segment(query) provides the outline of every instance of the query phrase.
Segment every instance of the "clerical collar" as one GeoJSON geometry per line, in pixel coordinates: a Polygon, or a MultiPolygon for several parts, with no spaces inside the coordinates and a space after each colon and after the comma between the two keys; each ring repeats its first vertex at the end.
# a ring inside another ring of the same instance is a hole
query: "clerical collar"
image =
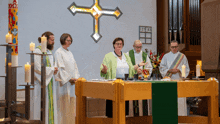
{"type": "Polygon", "coordinates": [[[115,55],[119,57],[122,57],[122,52],[121,50],[121,55],[116,54],[116,52],[114,50],[115,55]]]}

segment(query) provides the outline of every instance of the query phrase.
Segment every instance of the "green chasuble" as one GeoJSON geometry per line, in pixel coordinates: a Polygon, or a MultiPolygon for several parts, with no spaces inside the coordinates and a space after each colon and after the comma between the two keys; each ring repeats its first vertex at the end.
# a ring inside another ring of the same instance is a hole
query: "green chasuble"
{"type": "MultiPolygon", "coordinates": [[[[117,62],[117,58],[118,57],[114,56],[113,52],[109,52],[111,53],[106,54],[104,59],[100,67],[100,75],[101,77],[105,77],[105,79],[112,79],[116,78],[116,74],[117,62]],[[103,70],[103,66],[102,64],[106,65],[108,69],[106,74],[101,73],[102,68],[103,70]]],[[[122,53],[125,55],[127,64],[129,65],[129,76],[130,78],[134,76],[133,75],[135,74],[134,66],[132,65],[130,57],[126,54],[122,53]]]]}
{"type": "MultiPolygon", "coordinates": [[[[139,116],[139,107],[138,100],[134,100],[133,102],[134,112],[134,116],[139,116]]],[[[143,107],[143,114],[144,116],[148,116],[148,105],[147,100],[144,100],[142,101],[143,105],[142,103],[143,107]]],[[[130,50],[129,52],[129,56],[131,59],[133,65],[136,65],[135,61],[134,50],[130,50]]],[[[147,54],[148,53],[142,52],[142,59],[145,63],[146,62],[147,54]]],[[[144,66],[143,67],[144,69],[144,66]]]]}
{"type": "MultiPolygon", "coordinates": [[[[48,104],[49,110],[48,108],[49,116],[48,114],[49,119],[47,120],[49,120],[48,124],[54,124],[54,112],[53,97],[53,87],[52,89],[53,85],[53,78],[51,78],[51,80],[49,84],[48,85],[48,95],[49,103],[48,101],[49,106],[48,104]]],[[[47,67],[51,67],[50,61],[48,56],[46,56],[46,62],[47,66],[46,64],[47,67]]],[[[39,48],[41,51],[41,46],[36,47],[39,48]]]]}

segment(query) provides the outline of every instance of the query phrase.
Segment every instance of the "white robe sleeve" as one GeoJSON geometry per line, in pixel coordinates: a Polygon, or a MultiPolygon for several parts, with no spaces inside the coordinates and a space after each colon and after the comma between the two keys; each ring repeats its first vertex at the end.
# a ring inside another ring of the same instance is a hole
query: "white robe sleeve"
{"type": "Polygon", "coordinates": [[[77,80],[80,76],[76,62],[74,63],[75,65],[75,73],[74,71],[75,75],[75,77],[77,80]]]}
{"type": "Polygon", "coordinates": [[[146,63],[145,68],[148,69],[149,69],[149,74],[151,75],[153,68],[150,60],[148,56],[146,58],[147,65],[146,63]]]}
{"type": "MultiPolygon", "coordinates": [[[[38,71],[36,72],[35,72],[35,76],[40,83],[41,81],[41,74],[38,73],[41,73],[41,56],[40,55],[36,55],[34,56],[35,62],[34,63],[35,67],[35,71],[38,71]]],[[[46,87],[48,85],[50,81],[53,76],[54,71],[54,67],[53,66],[51,67],[46,67],[46,87]]],[[[38,49],[35,49],[34,53],[42,54],[40,53],[42,53],[40,49],[36,48],[38,49]]]]}
{"type": "Polygon", "coordinates": [[[167,64],[167,60],[166,56],[164,56],[161,61],[159,69],[162,76],[165,77],[166,74],[169,69],[168,70],[167,64]]]}
{"type": "Polygon", "coordinates": [[[61,53],[57,52],[55,54],[55,64],[58,68],[58,71],[59,69],[57,76],[58,74],[58,76],[62,81],[61,82],[63,85],[68,82],[70,82],[68,81],[72,78],[72,74],[71,76],[68,72],[65,71],[65,66],[64,61],[62,57],[61,53]]]}

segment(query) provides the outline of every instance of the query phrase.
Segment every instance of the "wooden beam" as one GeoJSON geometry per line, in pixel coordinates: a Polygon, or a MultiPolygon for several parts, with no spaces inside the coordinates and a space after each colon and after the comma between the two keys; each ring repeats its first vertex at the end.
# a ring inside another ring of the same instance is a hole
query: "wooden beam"
{"type": "Polygon", "coordinates": [[[82,95],[83,93],[83,83],[87,82],[86,81],[86,79],[82,78],[80,78],[76,81],[75,86],[76,102],[76,113],[78,113],[78,115],[76,117],[76,124],[86,124],[86,97],[82,95]]]}

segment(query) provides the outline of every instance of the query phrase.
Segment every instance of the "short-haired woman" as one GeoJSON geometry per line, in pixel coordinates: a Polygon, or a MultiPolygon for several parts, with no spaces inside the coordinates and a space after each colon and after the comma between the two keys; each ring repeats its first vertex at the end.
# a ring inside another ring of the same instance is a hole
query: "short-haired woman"
{"type": "Polygon", "coordinates": [[[60,42],[62,46],[56,50],[55,55],[55,66],[57,66],[59,70],[57,75],[56,76],[56,81],[59,81],[58,86],[59,98],[58,96],[59,101],[58,106],[60,108],[58,111],[59,115],[59,120],[58,120],[60,124],[75,124],[75,97],[76,99],[75,92],[75,82],[80,75],[79,74],[79,73],[76,62],[72,53],[68,48],[72,43],[72,38],[70,34],[65,33],[63,34],[62,34],[60,38],[60,42]]]}
{"type": "MultiPolygon", "coordinates": [[[[105,77],[105,79],[115,79],[116,77],[119,78],[124,78],[124,74],[129,74],[129,77],[133,77],[134,73],[135,75],[135,69],[139,73],[141,73],[141,70],[137,70],[138,68],[139,67],[147,64],[143,62],[133,66],[131,60],[129,56],[121,51],[124,45],[124,41],[122,38],[118,37],[113,41],[113,45],[114,51],[107,54],[106,54],[104,59],[100,68],[100,73],[101,77],[105,77]]],[[[110,100],[106,100],[106,116],[108,117],[112,117],[112,101],[110,100]]],[[[128,106],[129,102],[127,100],[126,102],[126,115],[128,115],[128,106]]]]}

